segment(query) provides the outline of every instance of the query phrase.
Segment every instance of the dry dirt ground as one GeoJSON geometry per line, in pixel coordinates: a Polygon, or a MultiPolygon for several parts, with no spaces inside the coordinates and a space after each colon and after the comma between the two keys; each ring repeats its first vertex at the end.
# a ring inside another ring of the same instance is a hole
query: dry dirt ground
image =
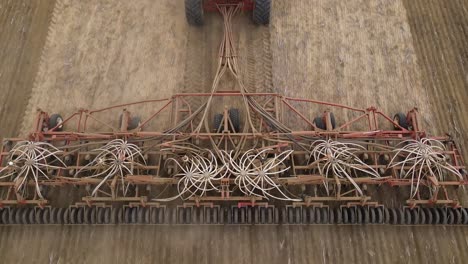
{"type": "Polygon", "coordinates": [[[1,0],[0,3],[0,139],[4,137],[13,137],[18,134],[33,84],[39,65],[39,60],[45,41],[55,2],[46,0],[40,1],[31,1],[1,0]]]}
{"type": "MultiPolygon", "coordinates": [[[[355,0],[349,1],[327,0],[277,0],[273,2],[271,26],[255,27],[245,13],[234,20],[242,77],[251,90],[280,92],[292,96],[311,98],[363,107],[375,105],[388,115],[417,106],[430,133],[451,132],[466,147],[467,116],[468,63],[468,0],[355,0]]],[[[53,1],[26,1],[0,0],[0,77],[1,83],[0,114],[0,136],[11,136],[28,131],[36,108],[68,115],[81,107],[94,108],[144,99],[166,97],[177,92],[208,92],[215,73],[218,44],[223,31],[217,15],[209,15],[203,28],[189,27],[184,20],[183,1],[82,1],[58,0],[52,12],[53,1]],[[18,129],[23,115],[22,130],[18,129]]],[[[381,226],[358,227],[338,226],[294,227],[159,227],[146,226],[72,227],[67,226],[29,227],[0,227],[0,254],[7,263],[46,262],[55,263],[112,262],[135,263],[159,262],[204,263],[230,262],[235,263],[334,263],[348,261],[352,263],[380,262],[395,263],[462,263],[467,256],[466,227],[403,227],[381,226]]],[[[234,82],[228,78],[221,83],[222,90],[236,89],[234,82]]],[[[349,112],[337,113],[339,123],[350,119],[349,112]]],[[[311,118],[323,109],[310,109],[309,114],[311,118]]]]}

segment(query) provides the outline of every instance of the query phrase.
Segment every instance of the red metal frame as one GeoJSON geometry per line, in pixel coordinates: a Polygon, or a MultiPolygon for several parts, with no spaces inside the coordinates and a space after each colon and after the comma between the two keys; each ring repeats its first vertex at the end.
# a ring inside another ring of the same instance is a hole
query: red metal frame
{"type": "MultiPolygon", "coordinates": [[[[100,142],[117,138],[132,139],[149,139],[156,136],[163,142],[164,148],[168,149],[181,140],[194,140],[202,145],[214,140],[219,148],[228,150],[241,139],[250,140],[262,140],[266,146],[276,149],[294,146],[289,142],[273,141],[286,134],[269,130],[262,118],[257,117],[261,126],[257,132],[235,133],[228,131],[229,121],[226,109],[224,112],[225,120],[221,130],[215,132],[209,131],[195,131],[193,121],[182,130],[174,134],[164,133],[163,129],[156,131],[145,131],[148,125],[155,120],[163,121],[167,124],[177,124],[183,120],[182,116],[192,114],[194,106],[188,103],[189,99],[197,97],[202,101],[210,96],[231,99],[241,98],[242,94],[238,92],[225,91],[213,93],[199,93],[177,94],[168,99],[149,100],[113,106],[95,110],[80,109],[63,120],[65,131],[58,131],[54,128],[44,129],[47,125],[48,113],[38,109],[32,132],[28,139],[33,141],[60,142],[71,145],[80,142],[100,142]],[[124,120],[130,117],[129,107],[142,108],[149,105],[155,110],[141,121],[141,125],[135,129],[127,132],[126,126],[112,124],[102,120],[96,116],[121,111],[125,114],[124,120]],[[95,122],[108,130],[92,132],[89,128],[90,122],[95,122]]],[[[265,101],[266,106],[280,122],[295,120],[307,125],[311,129],[292,131],[288,135],[302,143],[305,137],[342,139],[349,140],[384,142],[392,145],[407,139],[416,139],[427,136],[417,122],[417,109],[410,110],[408,114],[413,130],[385,130],[380,128],[398,126],[391,118],[374,107],[364,109],[315,100],[288,97],[273,93],[251,93],[243,95],[265,101]],[[325,109],[324,115],[326,119],[331,109],[344,109],[354,113],[354,118],[332,129],[329,123],[326,130],[319,129],[312,124],[303,109],[325,109]],[[354,125],[359,123],[362,130],[350,130],[354,125]],[[294,105],[306,104],[300,109],[294,105]]],[[[332,196],[317,194],[304,199],[304,205],[336,201],[365,204],[374,203],[369,196],[360,196],[354,191],[342,190],[342,186],[346,186],[350,184],[347,180],[328,178],[308,172],[312,167],[308,165],[293,164],[293,177],[278,178],[276,182],[286,185],[305,185],[320,186],[326,180],[332,185],[336,186],[332,196]]],[[[164,165],[164,154],[159,148],[147,153],[156,159],[156,163],[141,167],[142,171],[154,170],[156,174],[128,175],[125,181],[136,186],[156,186],[177,184],[177,179],[161,177],[160,172],[164,165]]],[[[430,178],[420,184],[424,186],[436,186],[437,192],[432,197],[406,201],[411,207],[420,204],[436,204],[443,203],[458,207],[458,200],[449,198],[446,189],[451,186],[468,185],[468,180],[441,182],[430,178]],[[440,189],[443,197],[439,198],[440,189]]],[[[148,200],[145,195],[138,192],[133,197],[124,197],[116,191],[116,182],[108,180],[109,192],[102,192],[100,197],[82,197],[86,203],[101,202],[126,202],[146,204],[148,200]]],[[[260,202],[255,199],[230,195],[230,188],[234,183],[232,179],[226,179],[218,183],[223,191],[219,195],[193,198],[197,204],[201,202],[238,201],[245,199],[251,203],[260,202]]],[[[58,170],[52,180],[43,181],[39,184],[46,186],[64,186],[68,185],[83,186],[99,184],[99,179],[67,177],[64,171],[58,170]]],[[[392,169],[391,174],[381,178],[356,178],[356,182],[361,185],[375,185],[388,184],[392,186],[409,186],[412,180],[398,178],[396,169],[392,169]]],[[[35,203],[43,206],[48,201],[38,200],[36,196],[25,199],[12,196],[15,182],[0,181],[0,188],[9,188],[7,197],[0,197],[0,205],[12,204],[35,203]]],[[[444,153],[452,158],[455,169],[465,169],[458,149],[449,137],[434,137],[447,143],[448,150],[444,153]]],[[[375,162],[369,166],[375,169],[384,169],[385,165],[377,164],[379,155],[390,155],[390,151],[378,150],[364,152],[375,162]]],[[[76,170],[82,167],[82,161],[90,151],[80,151],[76,156],[75,165],[66,168],[76,170]]],[[[295,150],[292,156],[293,163],[305,155],[305,151],[295,150]]],[[[3,150],[0,156],[0,165],[8,154],[8,144],[4,144],[3,150]]],[[[13,143],[25,139],[13,138],[5,140],[13,143]]],[[[178,149],[173,149],[172,153],[179,153],[178,149]]],[[[29,182],[29,186],[34,186],[34,182],[29,182]]]]}

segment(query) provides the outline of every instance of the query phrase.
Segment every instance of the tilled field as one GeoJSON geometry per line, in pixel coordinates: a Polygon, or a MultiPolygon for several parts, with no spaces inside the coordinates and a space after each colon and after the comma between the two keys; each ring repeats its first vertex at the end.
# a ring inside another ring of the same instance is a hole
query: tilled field
{"type": "MultiPolygon", "coordinates": [[[[383,1],[275,0],[273,6],[271,27],[255,27],[245,13],[234,21],[243,80],[252,91],[273,91],[292,96],[311,98],[363,107],[374,104],[388,114],[418,106],[430,133],[452,132],[466,151],[467,107],[463,102],[467,100],[468,82],[467,63],[468,1],[423,0],[383,1]]],[[[58,0],[52,14],[53,1],[4,1],[0,1],[0,55],[2,59],[0,74],[2,94],[8,95],[0,97],[0,136],[11,136],[28,131],[36,108],[69,114],[81,107],[94,108],[144,99],[166,97],[178,92],[208,92],[215,73],[219,40],[222,35],[221,19],[216,15],[208,15],[205,27],[197,28],[187,26],[183,12],[183,1],[84,1],[58,0]],[[19,131],[19,123],[24,115],[23,129],[19,131]]],[[[77,226],[14,226],[0,227],[0,254],[6,263],[46,262],[53,263],[113,262],[134,263],[158,262],[203,263],[231,262],[236,263],[333,263],[346,261],[350,263],[462,263],[466,256],[466,227],[402,227],[377,226],[354,226],[202,227],[106,226],[97,227],[77,226]]],[[[220,85],[221,90],[237,90],[234,80],[226,77],[220,85]]],[[[338,113],[339,122],[348,120],[346,113],[338,113]]],[[[313,109],[309,114],[312,118],[321,109],[313,109]]]]}
{"type": "Polygon", "coordinates": [[[467,135],[468,127],[468,106],[466,102],[468,95],[468,1],[464,0],[443,1],[407,0],[403,2],[407,10],[408,19],[413,37],[413,42],[416,49],[423,84],[430,97],[429,107],[432,111],[434,123],[434,131],[439,134],[448,133],[455,138],[462,148],[466,162],[468,155],[468,139],[467,135]]]}
{"type": "Polygon", "coordinates": [[[38,70],[40,56],[45,42],[55,0],[33,1],[1,0],[0,3],[0,140],[4,137],[13,137],[18,134],[36,74],[38,70]]]}

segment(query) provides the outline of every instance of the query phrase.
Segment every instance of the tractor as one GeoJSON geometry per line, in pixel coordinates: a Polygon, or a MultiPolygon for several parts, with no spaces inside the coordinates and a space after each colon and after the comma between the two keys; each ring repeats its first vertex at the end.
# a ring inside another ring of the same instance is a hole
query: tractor
{"type": "Polygon", "coordinates": [[[271,0],[185,0],[185,11],[187,20],[190,25],[198,26],[202,26],[204,22],[204,12],[217,12],[219,7],[225,5],[237,5],[241,4],[242,7],[242,11],[252,11],[252,19],[255,24],[262,25],[268,25],[270,20],[271,0]]]}

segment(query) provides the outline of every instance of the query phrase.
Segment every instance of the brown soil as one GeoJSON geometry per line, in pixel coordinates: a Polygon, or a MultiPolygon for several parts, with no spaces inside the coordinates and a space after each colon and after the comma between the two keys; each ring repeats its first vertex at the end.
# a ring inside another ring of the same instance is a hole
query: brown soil
{"type": "Polygon", "coordinates": [[[429,108],[432,109],[434,122],[434,132],[440,134],[449,133],[461,146],[465,159],[468,155],[468,106],[467,102],[468,96],[468,1],[464,0],[444,1],[407,0],[403,2],[407,10],[408,18],[417,55],[424,87],[430,95],[429,108]]]}
{"type": "Polygon", "coordinates": [[[466,253],[468,229],[463,227],[434,228],[429,226],[407,227],[371,225],[367,226],[231,226],[137,226],[20,226],[0,227],[0,251],[3,263],[164,263],[234,263],[238,264],[257,263],[283,264],[288,263],[464,263],[467,257],[466,253]]]}
{"type": "Polygon", "coordinates": [[[38,69],[40,56],[43,48],[52,16],[55,0],[33,1],[11,0],[2,0],[0,3],[0,108],[0,140],[5,137],[12,137],[16,136],[20,128],[28,100],[31,94],[31,89],[38,69]]]}

